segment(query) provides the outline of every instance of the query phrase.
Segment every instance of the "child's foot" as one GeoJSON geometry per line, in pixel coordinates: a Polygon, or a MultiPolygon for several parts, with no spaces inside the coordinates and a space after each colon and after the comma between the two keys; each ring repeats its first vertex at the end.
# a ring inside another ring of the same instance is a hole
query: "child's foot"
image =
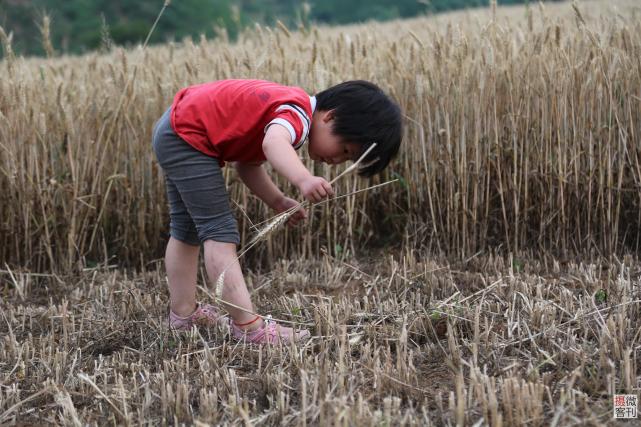
{"type": "Polygon", "coordinates": [[[296,331],[292,328],[287,327],[280,325],[268,318],[264,320],[262,325],[256,329],[251,331],[245,330],[236,325],[233,321],[230,321],[232,336],[236,339],[249,343],[260,344],[277,344],[281,342],[286,343],[291,341],[302,342],[312,337],[309,331],[304,329],[296,331]]]}
{"type": "Polygon", "coordinates": [[[209,304],[204,304],[198,303],[195,311],[190,315],[186,317],[180,317],[170,310],[169,321],[170,327],[179,331],[190,331],[193,325],[205,327],[215,326],[217,324],[225,325],[226,317],[221,315],[215,307],[209,304]]]}

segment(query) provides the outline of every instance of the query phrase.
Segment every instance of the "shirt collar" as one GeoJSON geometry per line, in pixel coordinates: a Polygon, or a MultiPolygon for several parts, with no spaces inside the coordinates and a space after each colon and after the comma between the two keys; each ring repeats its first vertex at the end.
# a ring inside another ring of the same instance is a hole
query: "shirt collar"
{"type": "Polygon", "coordinates": [[[314,96],[310,96],[310,101],[312,114],[313,113],[315,112],[316,104],[316,97],[314,96]]]}

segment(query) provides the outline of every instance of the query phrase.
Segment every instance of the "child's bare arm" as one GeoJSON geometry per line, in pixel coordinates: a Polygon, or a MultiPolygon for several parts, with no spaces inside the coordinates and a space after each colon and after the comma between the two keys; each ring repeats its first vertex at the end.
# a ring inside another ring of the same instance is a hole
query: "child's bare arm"
{"type": "Polygon", "coordinates": [[[291,144],[291,138],[288,130],[282,126],[277,124],[269,127],[265,135],[262,147],[266,158],[274,168],[280,174],[293,184],[297,186],[305,198],[312,201],[317,202],[328,196],[334,195],[330,184],[323,178],[312,175],[303,164],[291,144]]]}
{"type": "MultiPolygon", "coordinates": [[[[241,179],[250,190],[271,208],[278,212],[282,212],[300,204],[297,201],[287,197],[283,194],[273,182],[260,163],[236,163],[235,166],[241,179]]],[[[307,213],[305,209],[301,207],[289,219],[288,224],[294,226],[307,218],[307,213]]]]}
{"type": "Polygon", "coordinates": [[[271,208],[277,210],[285,196],[277,187],[260,163],[241,163],[239,162],[234,165],[241,179],[250,190],[271,208]]]}

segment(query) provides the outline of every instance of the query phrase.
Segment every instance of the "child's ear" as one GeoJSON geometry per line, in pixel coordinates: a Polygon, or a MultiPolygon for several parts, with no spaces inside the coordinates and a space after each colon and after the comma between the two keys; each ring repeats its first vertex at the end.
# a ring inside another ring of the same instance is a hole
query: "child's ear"
{"type": "Polygon", "coordinates": [[[329,111],[325,111],[323,112],[322,121],[326,123],[334,119],[334,110],[330,110],[329,111]]]}

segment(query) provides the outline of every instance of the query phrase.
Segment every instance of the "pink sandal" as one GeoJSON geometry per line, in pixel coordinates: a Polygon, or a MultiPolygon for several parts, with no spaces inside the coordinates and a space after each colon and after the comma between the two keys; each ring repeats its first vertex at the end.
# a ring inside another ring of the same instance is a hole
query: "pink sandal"
{"type": "Polygon", "coordinates": [[[204,327],[209,327],[217,325],[225,325],[227,322],[227,317],[220,314],[214,306],[207,304],[198,303],[195,311],[190,315],[186,317],[180,317],[170,310],[169,321],[170,327],[179,331],[189,331],[194,325],[204,327]]]}
{"type": "MultiPolygon", "coordinates": [[[[231,334],[235,339],[249,343],[258,344],[269,344],[288,343],[292,340],[296,342],[303,342],[311,337],[310,331],[304,329],[296,331],[292,328],[282,326],[272,320],[270,315],[263,321],[263,325],[258,329],[249,332],[240,328],[236,323],[230,320],[231,334]]],[[[256,319],[248,323],[253,323],[256,319]]]]}

